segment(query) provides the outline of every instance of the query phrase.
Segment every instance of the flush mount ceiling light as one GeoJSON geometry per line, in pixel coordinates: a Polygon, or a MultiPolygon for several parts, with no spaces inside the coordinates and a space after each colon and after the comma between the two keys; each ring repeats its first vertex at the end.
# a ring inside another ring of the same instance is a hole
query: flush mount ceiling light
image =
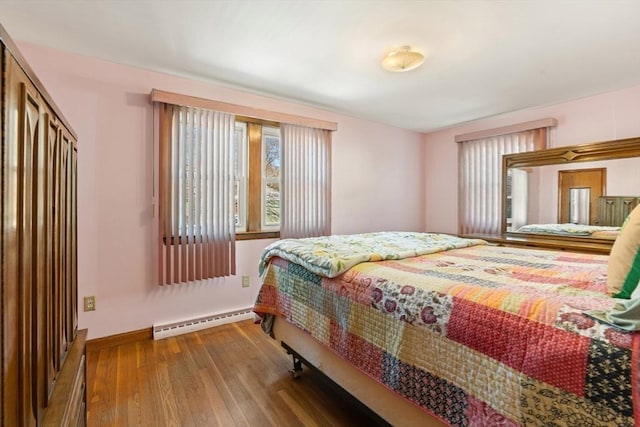
{"type": "Polygon", "coordinates": [[[403,46],[393,50],[385,54],[381,61],[381,65],[385,70],[393,72],[404,72],[412,70],[421,65],[424,61],[424,55],[408,46],[403,46]]]}

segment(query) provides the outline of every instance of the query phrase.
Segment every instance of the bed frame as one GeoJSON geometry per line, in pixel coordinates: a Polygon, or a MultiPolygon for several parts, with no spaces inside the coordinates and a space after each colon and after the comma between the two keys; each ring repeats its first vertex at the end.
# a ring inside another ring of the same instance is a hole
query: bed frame
{"type": "Polygon", "coordinates": [[[433,416],[428,414],[407,400],[394,393],[381,384],[371,378],[319,343],[307,333],[286,321],[276,317],[272,332],[275,339],[281,342],[284,348],[294,356],[294,367],[292,373],[294,378],[299,375],[302,363],[322,373],[360,402],[367,408],[392,426],[403,427],[417,426],[426,427],[446,427],[444,423],[433,416]]]}

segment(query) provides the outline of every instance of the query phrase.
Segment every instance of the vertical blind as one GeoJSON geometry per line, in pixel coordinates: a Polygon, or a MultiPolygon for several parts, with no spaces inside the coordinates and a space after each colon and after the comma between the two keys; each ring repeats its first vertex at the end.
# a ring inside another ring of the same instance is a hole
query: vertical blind
{"type": "Polygon", "coordinates": [[[234,149],[235,115],[211,110],[178,106],[160,103],[159,195],[159,276],[160,284],[171,284],[231,275],[235,274],[234,166],[234,149]]]}
{"type": "Polygon", "coordinates": [[[282,166],[281,171],[282,188],[280,238],[297,238],[329,235],[331,231],[330,213],[331,209],[331,134],[328,130],[324,130],[287,124],[281,124],[281,131],[282,142],[281,153],[282,166]]]}
{"type": "Polygon", "coordinates": [[[461,142],[459,163],[460,229],[461,234],[499,235],[501,230],[502,155],[511,154],[546,148],[547,138],[547,127],[524,131],[461,142]]]}

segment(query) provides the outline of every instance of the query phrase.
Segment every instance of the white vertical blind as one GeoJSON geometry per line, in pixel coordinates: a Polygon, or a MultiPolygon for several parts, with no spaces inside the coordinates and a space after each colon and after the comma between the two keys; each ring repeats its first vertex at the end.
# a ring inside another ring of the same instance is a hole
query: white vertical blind
{"type": "Polygon", "coordinates": [[[501,231],[502,158],[503,154],[510,154],[546,148],[547,128],[540,128],[519,132],[460,142],[459,178],[460,230],[461,234],[470,235],[499,235],[501,231]]]}
{"type": "Polygon", "coordinates": [[[281,124],[282,139],[281,154],[282,163],[281,174],[282,184],[280,237],[285,238],[297,238],[329,235],[331,231],[331,223],[330,219],[331,207],[331,131],[286,124],[281,124]]]}
{"type": "Polygon", "coordinates": [[[163,104],[161,118],[159,187],[160,225],[159,276],[160,284],[181,283],[235,274],[234,157],[235,115],[209,110],[163,104]]]}

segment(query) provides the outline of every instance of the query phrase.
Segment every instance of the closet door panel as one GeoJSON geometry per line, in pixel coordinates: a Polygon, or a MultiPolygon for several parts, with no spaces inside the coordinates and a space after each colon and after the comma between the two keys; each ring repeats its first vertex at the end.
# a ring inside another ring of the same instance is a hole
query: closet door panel
{"type": "Polygon", "coordinates": [[[4,112],[4,122],[5,138],[3,142],[2,161],[3,184],[2,189],[2,262],[4,266],[2,270],[2,288],[3,346],[2,350],[3,426],[21,425],[20,406],[21,398],[16,392],[20,386],[20,322],[19,273],[18,212],[18,163],[19,155],[18,132],[20,92],[19,87],[21,75],[14,72],[18,68],[13,62],[12,57],[3,49],[3,61],[5,61],[4,112]]]}
{"type": "Polygon", "coordinates": [[[69,153],[68,144],[69,140],[64,138],[61,131],[61,137],[58,144],[58,159],[59,163],[56,177],[58,185],[57,193],[58,199],[56,220],[58,224],[56,232],[58,236],[59,252],[57,277],[58,281],[55,291],[57,292],[56,298],[57,310],[59,314],[56,320],[58,328],[56,335],[58,340],[59,360],[63,363],[70,341],[68,341],[66,308],[68,296],[67,267],[67,209],[67,174],[69,153]]]}
{"type": "Polygon", "coordinates": [[[76,295],[77,291],[74,289],[73,258],[74,247],[73,238],[73,223],[74,219],[73,198],[74,156],[74,143],[73,138],[69,132],[62,126],[62,143],[64,148],[63,171],[64,187],[63,185],[64,199],[64,211],[62,220],[65,228],[61,230],[64,243],[64,253],[63,304],[64,310],[63,314],[64,322],[63,326],[66,340],[66,343],[71,343],[75,336],[75,332],[77,328],[77,322],[75,314],[76,300],[76,295]]]}
{"type": "Polygon", "coordinates": [[[22,408],[25,420],[29,423],[39,419],[44,405],[38,393],[38,387],[41,363],[38,352],[38,339],[43,335],[40,327],[43,323],[39,322],[39,314],[44,305],[41,301],[38,286],[39,277],[38,236],[38,153],[40,133],[40,104],[36,90],[24,81],[21,85],[19,152],[19,176],[18,203],[20,258],[19,269],[21,309],[21,352],[23,356],[21,362],[22,382],[22,408]]]}
{"type": "Polygon", "coordinates": [[[47,281],[48,277],[47,218],[47,194],[46,175],[47,151],[45,135],[47,125],[45,112],[47,107],[33,87],[22,84],[22,92],[23,118],[25,173],[23,177],[24,186],[24,234],[31,242],[24,245],[29,254],[24,256],[24,266],[30,270],[30,314],[26,309],[27,321],[31,322],[30,328],[31,332],[30,354],[31,358],[31,400],[36,420],[41,421],[47,402],[47,361],[46,357],[47,339],[47,281]]]}
{"type": "Polygon", "coordinates": [[[72,293],[71,300],[71,304],[68,309],[72,320],[72,328],[73,338],[75,339],[78,329],[78,302],[79,298],[78,294],[77,277],[77,186],[77,167],[78,163],[77,148],[77,142],[72,139],[71,160],[71,193],[70,220],[70,245],[71,249],[70,260],[70,273],[71,271],[70,284],[72,293]]]}
{"type": "Polygon", "coordinates": [[[46,230],[44,238],[47,252],[45,286],[46,308],[45,313],[47,334],[45,343],[43,347],[46,374],[45,386],[47,401],[51,394],[59,367],[57,340],[53,339],[55,335],[56,315],[54,284],[57,284],[54,246],[57,241],[54,226],[55,211],[54,206],[54,181],[55,157],[59,136],[59,125],[52,114],[48,113],[45,116],[46,129],[45,138],[46,154],[44,168],[46,195],[46,230]]]}
{"type": "Polygon", "coordinates": [[[60,292],[61,286],[61,267],[62,255],[60,249],[61,245],[60,226],[60,185],[61,155],[60,130],[56,128],[56,136],[52,136],[53,140],[50,147],[52,151],[51,165],[52,169],[51,178],[51,196],[52,202],[50,211],[52,232],[51,239],[51,271],[50,304],[49,308],[51,316],[49,326],[51,331],[49,339],[52,351],[52,359],[54,374],[60,370],[62,363],[61,355],[64,354],[64,346],[61,347],[61,342],[62,326],[61,328],[62,309],[60,292]]]}

